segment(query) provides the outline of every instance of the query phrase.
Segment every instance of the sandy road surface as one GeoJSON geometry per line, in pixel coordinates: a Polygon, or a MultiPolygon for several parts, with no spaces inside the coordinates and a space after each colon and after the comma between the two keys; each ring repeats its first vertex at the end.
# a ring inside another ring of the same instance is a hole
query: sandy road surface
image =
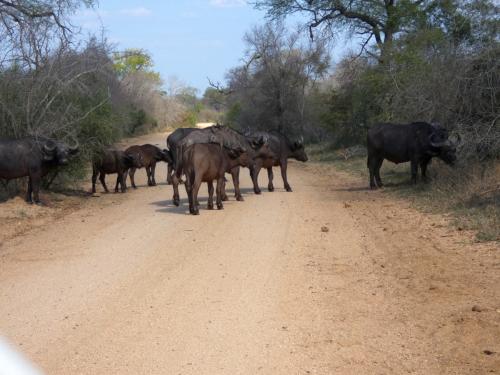
{"type": "MultiPolygon", "coordinates": [[[[243,173],[244,202],[228,201],[223,211],[202,211],[198,218],[186,214],[187,206],[171,207],[171,186],[141,187],[136,191],[91,198],[83,206],[46,226],[6,240],[0,248],[0,332],[49,374],[473,374],[500,373],[500,249],[494,244],[471,244],[468,235],[451,230],[443,218],[423,215],[380,192],[365,191],[365,182],[320,165],[292,163],[289,177],[294,193],[285,193],[279,176],[275,178],[276,192],[251,195],[249,178],[243,173]]],[[[157,180],[164,180],[165,167],[161,166],[157,180]]]]}

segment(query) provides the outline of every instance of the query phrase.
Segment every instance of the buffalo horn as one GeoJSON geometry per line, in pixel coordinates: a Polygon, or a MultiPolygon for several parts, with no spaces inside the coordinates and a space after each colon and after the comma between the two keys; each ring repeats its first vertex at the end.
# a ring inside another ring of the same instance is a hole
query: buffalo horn
{"type": "Polygon", "coordinates": [[[74,152],[78,151],[79,148],[79,144],[77,139],[75,137],[73,140],[74,143],[73,144],[68,146],[68,149],[71,151],[69,152],[74,152]]]}
{"type": "Polygon", "coordinates": [[[57,145],[52,141],[48,141],[44,144],[43,149],[44,151],[48,153],[51,153],[56,149],[57,145]]]}

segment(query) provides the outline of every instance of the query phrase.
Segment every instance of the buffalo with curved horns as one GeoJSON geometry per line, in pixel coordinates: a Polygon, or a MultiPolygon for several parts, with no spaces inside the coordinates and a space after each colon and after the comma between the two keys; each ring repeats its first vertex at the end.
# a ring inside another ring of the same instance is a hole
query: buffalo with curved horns
{"type": "Polygon", "coordinates": [[[7,180],[29,176],[26,198],[27,203],[33,203],[40,204],[39,194],[41,179],[53,168],[68,164],[69,157],[77,153],[79,148],[76,139],[73,145],[68,145],[63,142],[43,137],[27,137],[20,139],[6,139],[0,140],[0,179],[5,179],[7,180]]]}
{"type": "Polygon", "coordinates": [[[287,177],[287,171],[288,159],[292,158],[305,163],[308,159],[305,150],[303,136],[293,141],[286,136],[276,131],[267,132],[257,131],[246,136],[265,136],[270,153],[266,155],[262,155],[255,159],[255,163],[250,169],[250,175],[253,182],[255,194],[260,194],[261,191],[258,185],[258,176],[262,168],[266,168],[268,172],[268,189],[270,192],[274,191],[273,178],[274,177],[272,168],[279,165],[286,192],[291,192],[292,190],[287,177]]]}
{"type": "Polygon", "coordinates": [[[411,162],[411,178],[413,183],[416,183],[417,179],[418,168],[420,167],[423,180],[427,180],[426,170],[429,163],[433,157],[437,157],[452,166],[456,160],[456,147],[460,139],[459,137],[454,141],[449,139],[448,131],[443,127],[437,124],[432,124],[424,122],[414,122],[406,125],[402,125],[387,123],[383,123],[375,125],[368,130],[367,139],[367,143],[368,155],[367,164],[370,174],[370,187],[373,189],[383,186],[380,176],[380,169],[384,159],[397,163],[411,162]]]}

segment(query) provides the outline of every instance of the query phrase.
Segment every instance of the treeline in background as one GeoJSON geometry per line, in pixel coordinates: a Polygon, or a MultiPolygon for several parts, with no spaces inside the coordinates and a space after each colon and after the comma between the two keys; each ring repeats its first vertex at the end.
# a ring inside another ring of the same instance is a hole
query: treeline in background
{"type": "MultiPolygon", "coordinates": [[[[175,126],[192,125],[197,121],[196,114],[200,111],[195,89],[190,87],[173,77],[164,80],[153,69],[153,62],[147,52],[140,49],[130,49],[120,52],[103,37],[94,35],[84,36],[77,26],[72,25],[71,18],[79,9],[97,5],[91,0],[14,0],[0,2],[0,138],[18,138],[26,136],[42,136],[65,140],[78,139],[80,150],[77,160],[60,172],[54,181],[54,176],[47,176],[46,183],[64,185],[86,175],[90,159],[94,153],[124,137],[160,130],[175,126]]],[[[23,184],[14,180],[9,183],[1,182],[0,195],[13,196],[23,184]]]]}
{"type": "MultiPolygon", "coordinates": [[[[245,37],[247,48],[243,63],[230,71],[224,84],[214,83],[204,96],[224,109],[226,122],[242,129],[274,129],[294,135],[302,134],[310,144],[309,151],[316,160],[348,159],[352,156],[364,156],[367,128],[378,122],[408,123],[414,121],[437,122],[462,138],[458,150],[459,164],[453,170],[436,161],[431,169],[432,184],[409,187],[408,165],[394,169],[389,177],[399,190],[428,202],[430,207],[458,210],[464,219],[462,227],[484,228],[484,238],[500,240],[500,119],[500,9],[497,2],[486,0],[391,0],[309,1],[255,0],[254,5],[267,12],[269,22],[248,32],[245,37]],[[334,55],[340,39],[350,39],[351,53],[343,57],[334,55]],[[300,15],[304,21],[299,27],[286,27],[287,16],[300,15]]],[[[366,175],[366,158],[357,161],[355,169],[366,175]]]]}

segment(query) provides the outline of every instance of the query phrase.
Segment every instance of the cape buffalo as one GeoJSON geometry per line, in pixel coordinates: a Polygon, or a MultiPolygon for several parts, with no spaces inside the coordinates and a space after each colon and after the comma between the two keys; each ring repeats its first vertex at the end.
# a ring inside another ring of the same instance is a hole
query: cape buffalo
{"type": "MultiPolygon", "coordinates": [[[[269,158],[273,158],[274,155],[269,147],[268,136],[264,134],[253,136],[246,136],[240,135],[242,139],[242,143],[246,143],[246,148],[248,152],[248,163],[247,167],[252,170],[259,159],[267,160],[269,158]]],[[[236,165],[225,172],[231,174],[235,192],[235,197],[237,201],[242,201],[244,200],[239,187],[239,181],[240,165],[236,165]]],[[[222,201],[229,200],[225,192],[225,182],[224,184],[222,201]]]]}
{"type": "Polygon", "coordinates": [[[170,150],[174,160],[174,164],[175,172],[172,176],[172,181],[174,193],[173,202],[175,205],[179,205],[179,195],[178,188],[179,180],[182,174],[185,173],[183,164],[185,159],[182,156],[185,150],[195,144],[211,144],[218,145],[219,148],[225,148],[233,152],[243,153],[247,151],[246,146],[246,141],[242,140],[242,137],[234,131],[224,126],[218,125],[203,129],[196,129],[177,142],[175,148],[175,152],[170,150]]]}
{"type": "MultiPolygon", "coordinates": [[[[125,151],[126,154],[140,155],[142,159],[142,165],[146,170],[148,182],[148,186],[156,186],[155,173],[156,163],[160,161],[164,161],[168,164],[172,164],[172,159],[168,150],[161,150],[160,148],[150,144],[145,144],[143,145],[135,145],[128,148],[125,151]]],[[[137,168],[132,166],[129,171],[131,184],[134,189],[136,188],[134,176],[137,168]]]]}
{"type": "Polygon", "coordinates": [[[92,187],[92,193],[96,193],[96,183],[98,174],[101,183],[106,193],[109,192],[105,182],[105,174],[117,174],[117,178],[115,188],[115,193],[119,190],[118,186],[121,185],[121,191],[123,194],[126,190],[126,184],[125,177],[128,170],[133,167],[138,168],[142,167],[142,154],[131,154],[124,151],[112,149],[107,149],[95,156],[93,162],[92,187]]]}
{"type": "Polygon", "coordinates": [[[413,183],[416,183],[418,168],[420,166],[423,180],[427,180],[426,172],[428,164],[435,155],[449,165],[453,165],[456,160],[456,143],[449,140],[447,130],[439,125],[422,122],[415,122],[405,125],[383,123],[375,125],[368,130],[367,141],[368,156],[367,165],[370,174],[370,178],[369,182],[372,189],[383,186],[380,176],[380,169],[384,159],[388,160],[395,163],[411,162],[411,178],[413,183]]]}
{"type": "Polygon", "coordinates": [[[231,149],[214,144],[193,144],[184,150],[182,156],[182,161],[186,178],[186,182],[185,186],[189,201],[189,209],[191,214],[195,215],[199,214],[197,199],[199,189],[202,182],[207,182],[209,194],[208,205],[208,209],[213,209],[213,191],[214,193],[213,181],[217,179],[216,205],[218,209],[223,209],[222,198],[222,191],[224,180],[224,175],[227,170],[231,170],[234,166],[241,165],[245,166],[248,165],[248,155],[246,151],[241,149],[237,150],[231,149]]]}
{"type": "Polygon", "coordinates": [[[249,135],[254,136],[264,135],[267,136],[270,153],[255,159],[255,165],[251,168],[250,173],[253,182],[255,194],[260,194],[261,191],[258,185],[258,176],[262,168],[266,168],[268,172],[269,183],[268,184],[268,189],[270,192],[274,191],[272,166],[280,166],[281,173],[286,191],[291,192],[292,190],[287,179],[287,164],[289,158],[293,158],[299,161],[305,162],[309,159],[306,154],[302,136],[299,140],[292,141],[284,135],[278,132],[273,131],[271,132],[256,132],[249,135]]]}
{"type": "Polygon", "coordinates": [[[172,184],[172,174],[174,167],[174,163],[176,156],[177,148],[177,144],[185,137],[192,132],[200,129],[194,128],[178,128],[167,137],[166,143],[172,159],[172,162],[168,164],[167,180],[167,184],[172,184]]]}
{"type": "Polygon", "coordinates": [[[78,143],[69,146],[59,141],[41,137],[28,137],[20,139],[6,139],[0,140],[0,178],[8,180],[28,176],[29,178],[26,199],[27,203],[40,203],[39,193],[41,178],[45,176],[51,168],[58,166],[67,164],[69,156],[78,153],[78,143]]]}

